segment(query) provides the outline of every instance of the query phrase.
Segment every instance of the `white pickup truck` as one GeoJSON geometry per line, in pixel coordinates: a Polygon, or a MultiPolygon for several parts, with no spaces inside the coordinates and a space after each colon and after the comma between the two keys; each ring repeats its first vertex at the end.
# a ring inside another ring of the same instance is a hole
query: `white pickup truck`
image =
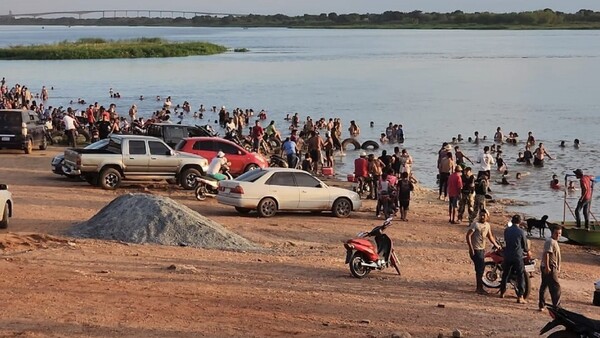
{"type": "Polygon", "coordinates": [[[122,181],[168,180],[177,182],[185,189],[192,190],[196,184],[196,178],[204,174],[208,167],[208,160],[200,156],[178,152],[169,147],[165,142],[155,137],[132,135],[111,135],[105,148],[97,149],[66,149],[65,154],[64,164],[73,175],[82,175],[91,185],[97,185],[105,189],[112,190],[118,188],[122,181]]]}

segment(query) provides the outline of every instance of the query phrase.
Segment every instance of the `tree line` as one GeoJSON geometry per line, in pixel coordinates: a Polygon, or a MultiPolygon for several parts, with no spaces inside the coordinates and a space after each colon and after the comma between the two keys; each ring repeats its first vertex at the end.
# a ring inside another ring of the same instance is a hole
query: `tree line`
{"type": "Polygon", "coordinates": [[[388,11],[378,14],[364,14],[352,13],[348,14],[324,13],[316,15],[306,14],[299,16],[289,16],[281,14],[272,15],[222,16],[196,16],[192,18],[177,17],[173,18],[150,18],[146,17],[130,18],[123,17],[111,18],[90,18],[82,19],[67,17],[49,19],[43,18],[17,18],[10,16],[0,16],[0,25],[58,25],[141,26],[191,26],[214,27],[327,27],[404,28],[428,28],[432,27],[449,28],[509,28],[513,27],[522,28],[570,28],[600,28],[600,12],[583,9],[575,13],[566,13],[549,9],[535,11],[500,13],[483,12],[467,13],[458,10],[450,13],[445,13],[414,11],[410,12],[388,11]]]}

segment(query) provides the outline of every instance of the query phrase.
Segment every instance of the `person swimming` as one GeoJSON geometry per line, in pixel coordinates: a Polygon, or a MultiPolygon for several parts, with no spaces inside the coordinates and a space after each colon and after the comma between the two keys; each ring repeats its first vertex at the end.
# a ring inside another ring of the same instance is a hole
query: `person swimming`
{"type": "Polygon", "coordinates": [[[569,181],[568,186],[568,191],[574,191],[578,189],[575,186],[575,182],[573,181],[569,181]]]}
{"type": "Polygon", "coordinates": [[[370,127],[373,128],[374,127],[374,123],[372,120],[370,123],[370,127]]]}
{"type": "Polygon", "coordinates": [[[552,174],[552,179],[550,183],[550,187],[555,190],[560,189],[560,186],[558,178],[556,174],[554,174],[553,176],[552,174]]]}
{"type": "Polygon", "coordinates": [[[510,185],[514,183],[509,182],[507,178],[508,174],[509,174],[508,170],[504,170],[500,184],[505,185],[510,185]]]}
{"type": "Polygon", "coordinates": [[[463,140],[463,138],[461,134],[458,134],[457,136],[457,140],[458,142],[462,142],[463,140]]]}
{"type": "Polygon", "coordinates": [[[565,141],[563,140],[561,140],[559,147],[563,148],[567,145],[565,145],[565,141]]]}
{"type": "Polygon", "coordinates": [[[579,148],[580,144],[579,138],[578,140],[577,137],[574,141],[574,146],[575,148],[579,148]]]}
{"type": "Polygon", "coordinates": [[[520,180],[522,178],[522,174],[519,172],[517,172],[516,175],[515,179],[516,178],[518,180],[520,180]]]}

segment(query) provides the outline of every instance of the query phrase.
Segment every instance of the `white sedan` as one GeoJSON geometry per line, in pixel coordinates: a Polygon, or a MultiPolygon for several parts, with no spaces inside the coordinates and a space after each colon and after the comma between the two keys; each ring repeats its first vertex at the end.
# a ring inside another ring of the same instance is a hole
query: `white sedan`
{"type": "Polygon", "coordinates": [[[337,217],[348,217],[353,210],[358,210],[361,206],[361,201],[358,194],[350,190],[328,186],[317,178],[304,171],[286,168],[267,168],[250,171],[240,176],[235,180],[227,180],[219,182],[219,189],[217,197],[218,203],[234,206],[239,213],[247,213],[255,209],[263,217],[271,217],[278,211],[330,211],[337,217]]]}
{"type": "Polygon", "coordinates": [[[5,229],[7,228],[9,223],[9,219],[13,214],[13,207],[12,194],[8,191],[8,187],[4,184],[0,184],[0,208],[2,217],[0,221],[0,228],[5,229]]]}

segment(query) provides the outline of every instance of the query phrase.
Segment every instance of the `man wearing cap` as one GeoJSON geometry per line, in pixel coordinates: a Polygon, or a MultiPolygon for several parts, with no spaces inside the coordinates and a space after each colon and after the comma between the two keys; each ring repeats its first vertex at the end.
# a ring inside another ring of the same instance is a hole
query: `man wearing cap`
{"type": "Polygon", "coordinates": [[[576,227],[579,228],[581,227],[580,211],[583,210],[585,228],[589,231],[589,209],[592,193],[592,177],[588,175],[584,175],[583,171],[580,169],[576,169],[578,170],[573,171],[577,178],[580,180],[581,196],[575,209],[576,227]]]}
{"type": "Polygon", "coordinates": [[[512,225],[506,228],[504,232],[505,246],[503,253],[504,257],[502,278],[500,286],[500,297],[503,298],[506,291],[506,285],[511,274],[515,274],[517,283],[516,287],[517,303],[526,303],[523,295],[525,287],[524,282],[524,272],[525,274],[523,258],[525,253],[529,251],[528,243],[527,241],[525,232],[520,228],[521,220],[521,215],[514,215],[511,220],[512,225]]]}

